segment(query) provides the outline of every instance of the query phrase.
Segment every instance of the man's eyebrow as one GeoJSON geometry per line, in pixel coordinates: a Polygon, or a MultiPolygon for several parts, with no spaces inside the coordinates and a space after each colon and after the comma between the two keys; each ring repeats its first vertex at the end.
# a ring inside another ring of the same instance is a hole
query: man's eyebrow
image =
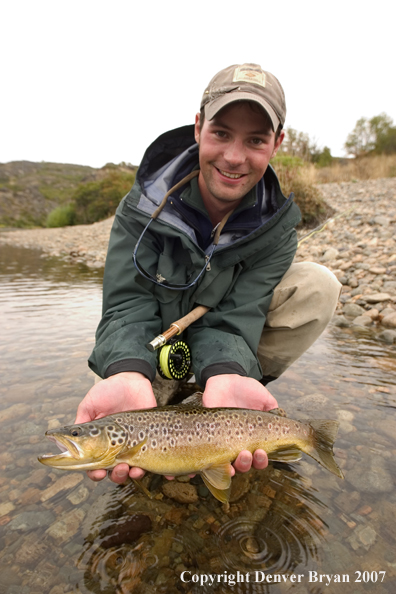
{"type": "MultiPolygon", "coordinates": [[[[270,127],[256,131],[248,131],[249,135],[264,135],[268,136],[271,135],[271,131],[272,131],[270,127]]],[[[210,122],[215,126],[218,126],[228,130],[232,130],[232,127],[227,125],[227,124],[218,119],[214,119],[210,122]]]]}

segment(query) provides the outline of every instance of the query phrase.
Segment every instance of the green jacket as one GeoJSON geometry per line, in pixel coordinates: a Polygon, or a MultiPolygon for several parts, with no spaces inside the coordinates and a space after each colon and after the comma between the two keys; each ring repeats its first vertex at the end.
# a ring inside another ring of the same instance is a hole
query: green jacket
{"type": "MultiPolygon", "coordinates": [[[[210,307],[210,311],[188,328],[181,337],[191,348],[194,374],[198,383],[203,386],[209,377],[223,373],[235,373],[261,379],[262,373],[256,354],[274,288],[291,265],[297,246],[295,227],[301,217],[292,195],[287,199],[281,192],[278,180],[272,168],[268,167],[263,180],[252,190],[226,224],[208,268],[193,287],[184,291],[164,288],[143,277],[134,266],[133,253],[136,244],[152,214],[168,190],[198,164],[198,148],[193,136],[193,126],[187,126],[161,135],[146,151],[133,188],[122,200],[117,210],[111,234],[105,269],[103,295],[103,316],[97,330],[95,347],[89,359],[89,366],[102,378],[124,371],[139,371],[153,381],[158,361],[158,352],[151,353],[145,345],[198,304],[210,307]]],[[[143,235],[137,254],[139,264],[153,276],[159,275],[172,284],[187,284],[198,276],[212,247],[199,241],[196,215],[204,216],[193,179],[190,186],[170,197],[164,209],[143,235]],[[186,219],[186,208],[190,209],[191,218],[186,219]]]]}

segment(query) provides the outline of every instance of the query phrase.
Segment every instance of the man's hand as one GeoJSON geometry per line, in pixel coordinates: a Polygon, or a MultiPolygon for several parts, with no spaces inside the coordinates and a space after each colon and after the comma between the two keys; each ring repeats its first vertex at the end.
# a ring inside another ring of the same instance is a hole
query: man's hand
{"type": "MultiPolygon", "coordinates": [[[[87,422],[118,412],[140,409],[156,407],[156,400],[149,380],[143,375],[137,372],[123,372],[110,377],[94,385],[89,391],[78,407],[75,424],[87,422]]],[[[138,467],[129,468],[128,464],[119,464],[111,472],[110,479],[117,484],[125,482],[128,476],[134,479],[142,478],[144,471],[138,467]]],[[[87,471],[88,477],[95,481],[99,481],[106,477],[107,473],[106,469],[87,471]]]]}
{"type": "MultiPolygon", "coordinates": [[[[203,405],[210,408],[215,407],[231,407],[251,409],[267,411],[278,407],[277,401],[264,386],[254,379],[233,374],[225,374],[212,377],[208,379],[203,396],[203,405]]],[[[266,452],[261,449],[257,449],[252,456],[251,452],[244,450],[240,453],[234,463],[235,469],[240,472],[248,472],[252,466],[257,469],[265,469],[268,465],[268,458],[266,452]]]]}

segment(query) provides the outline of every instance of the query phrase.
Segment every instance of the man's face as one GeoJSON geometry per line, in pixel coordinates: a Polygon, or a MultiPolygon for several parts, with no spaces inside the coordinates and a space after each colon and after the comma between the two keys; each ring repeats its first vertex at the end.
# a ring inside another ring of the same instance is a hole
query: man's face
{"type": "Polygon", "coordinates": [[[227,204],[233,209],[242,199],[258,182],[262,177],[269,163],[271,157],[275,155],[281,144],[284,136],[283,131],[275,143],[275,134],[265,113],[261,108],[257,109],[247,102],[235,103],[225,106],[211,121],[205,120],[201,130],[199,122],[199,113],[196,117],[195,130],[195,138],[199,146],[200,173],[198,178],[198,182],[202,197],[209,212],[218,209],[223,213],[227,204]]]}

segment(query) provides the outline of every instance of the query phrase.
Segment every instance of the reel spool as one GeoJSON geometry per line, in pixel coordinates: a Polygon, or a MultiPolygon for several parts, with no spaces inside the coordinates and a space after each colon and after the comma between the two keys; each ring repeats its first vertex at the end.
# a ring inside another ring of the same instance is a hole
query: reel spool
{"type": "Polygon", "coordinates": [[[162,378],[172,380],[172,379],[181,380],[187,376],[191,366],[191,354],[188,345],[182,341],[177,341],[172,344],[168,344],[162,347],[159,354],[159,359],[158,372],[162,378]]]}

